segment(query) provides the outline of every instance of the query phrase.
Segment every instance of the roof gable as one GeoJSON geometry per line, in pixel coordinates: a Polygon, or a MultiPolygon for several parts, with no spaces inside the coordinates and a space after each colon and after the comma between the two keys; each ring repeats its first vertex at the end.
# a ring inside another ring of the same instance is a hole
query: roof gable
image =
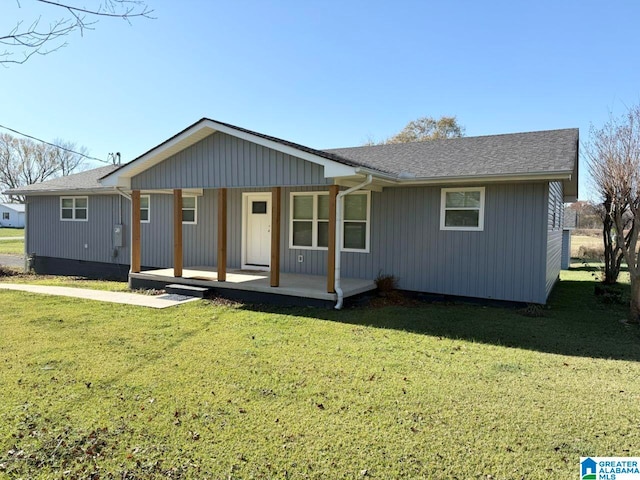
{"type": "Polygon", "coordinates": [[[169,190],[177,188],[183,189],[272,187],[277,186],[314,186],[331,184],[333,179],[325,177],[325,169],[320,165],[302,159],[222,132],[218,131],[134,176],[130,180],[131,190],[169,190]]]}
{"type": "Polygon", "coordinates": [[[130,187],[131,178],[169,158],[181,151],[193,145],[216,132],[220,132],[320,165],[325,168],[325,178],[354,175],[356,167],[360,166],[357,162],[344,158],[332,153],[314,149],[232,125],[207,118],[203,118],[179,133],[101,179],[103,185],[130,187]]]}

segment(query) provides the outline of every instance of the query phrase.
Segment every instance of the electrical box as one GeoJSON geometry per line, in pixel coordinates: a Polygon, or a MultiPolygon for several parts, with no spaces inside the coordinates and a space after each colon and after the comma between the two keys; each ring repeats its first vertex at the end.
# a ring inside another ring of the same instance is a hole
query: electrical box
{"type": "Polygon", "coordinates": [[[114,247],[123,247],[123,237],[124,239],[123,230],[123,225],[121,224],[115,224],[113,230],[113,241],[114,247]]]}

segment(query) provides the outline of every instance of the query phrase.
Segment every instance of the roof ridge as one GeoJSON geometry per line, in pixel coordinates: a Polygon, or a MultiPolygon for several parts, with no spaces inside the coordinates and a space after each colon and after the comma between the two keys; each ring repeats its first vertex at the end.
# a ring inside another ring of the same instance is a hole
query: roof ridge
{"type": "Polygon", "coordinates": [[[461,141],[479,139],[484,139],[498,137],[539,134],[554,132],[574,131],[579,132],[577,126],[572,128],[553,129],[541,130],[536,130],[521,132],[515,132],[495,134],[468,136],[449,138],[444,138],[421,140],[409,142],[389,143],[370,145],[364,145],[348,147],[341,147],[325,149],[324,151],[330,153],[336,150],[343,150],[367,148],[386,147],[391,147],[401,145],[420,145],[426,143],[437,143],[453,141],[461,141]]]}

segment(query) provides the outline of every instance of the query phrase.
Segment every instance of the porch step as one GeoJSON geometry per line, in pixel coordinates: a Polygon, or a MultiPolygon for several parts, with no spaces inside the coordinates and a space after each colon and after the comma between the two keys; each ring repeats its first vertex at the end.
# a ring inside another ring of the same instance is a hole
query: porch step
{"type": "Polygon", "coordinates": [[[194,297],[200,298],[204,298],[210,290],[209,288],[195,286],[175,284],[165,285],[165,291],[168,293],[194,297]]]}

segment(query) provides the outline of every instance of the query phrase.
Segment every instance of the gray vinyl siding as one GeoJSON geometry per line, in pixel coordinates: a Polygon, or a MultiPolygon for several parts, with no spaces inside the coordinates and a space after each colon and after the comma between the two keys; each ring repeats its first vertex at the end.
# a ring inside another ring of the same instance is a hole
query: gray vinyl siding
{"type": "Polygon", "coordinates": [[[60,196],[27,196],[28,210],[28,234],[26,249],[27,253],[45,257],[63,258],[106,263],[129,264],[130,258],[129,240],[130,236],[129,225],[130,206],[129,201],[117,195],[96,195],[88,197],[88,221],[60,221],[60,196]],[[115,248],[113,240],[113,227],[121,221],[125,225],[124,234],[124,248],[115,248]]]}
{"type": "MultiPolygon", "coordinates": [[[[548,231],[548,188],[546,183],[486,185],[484,231],[440,231],[440,207],[441,189],[436,187],[385,188],[382,192],[371,192],[370,253],[342,252],[342,277],[374,279],[379,273],[396,275],[401,289],[441,294],[537,303],[545,303],[550,286],[544,281],[552,277],[551,287],[559,269],[560,245],[558,241],[557,267],[545,259],[554,252],[553,231],[548,231]]],[[[105,262],[128,263],[130,236],[130,202],[122,198],[125,227],[125,246],[114,260],[111,230],[118,218],[119,198],[114,196],[89,196],[89,222],[60,222],[59,197],[33,197],[29,199],[29,250],[40,255],[105,262]]],[[[198,197],[197,225],[183,224],[183,262],[185,267],[213,266],[217,264],[217,189],[205,189],[203,195],[198,197]]],[[[141,245],[142,265],[146,267],[171,267],[173,263],[173,195],[159,193],[150,195],[150,222],[141,224],[141,245]]],[[[282,188],[281,272],[327,275],[327,250],[289,249],[290,207],[291,192],[324,190],[326,186],[282,188]],[[298,255],[303,255],[303,262],[298,262],[298,255]]],[[[228,189],[227,264],[229,268],[241,268],[243,192],[253,191],[270,192],[265,188],[228,189]]]]}
{"type": "Polygon", "coordinates": [[[391,188],[372,194],[371,250],[369,254],[343,253],[342,269],[344,277],[375,278],[379,273],[396,275],[401,289],[443,294],[528,302],[544,303],[546,299],[544,279],[545,273],[546,184],[487,185],[485,195],[485,222],[483,231],[441,231],[439,226],[441,189],[437,187],[391,188]]]}
{"type": "Polygon", "coordinates": [[[548,296],[559,277],[561,268],[562,246],[562,227],[563,223],[562,218],[564,210],[563,205],[563,190],[561,182],[551,182],[548,184],[547,195],[548,202],[547,205],[547,218],[546,241],[547,248],[546,257],[546,286],[545,291],[548,296]]]}
{"type": "Polygon", "coordinates": [[[132,189],[163,189],[184,188],[255,187],[305,185],[329,185],[332,181],[324,177],[324,170],[322,166],[220,132],[216,132],[164,161],[132,178],[132,189]]]}
{"type": "MultiPolygon", "coordinates": [[[[485,227],[483,232],[441,231],[439,227],[440,215],[440,187],[389,188],[371,195],[370,253],[342,253],[342,273],[344,277],[375,278],[379,273],[392,274],[398,277],[400,288],[407,290],[514,301],[545,303],[547,294],[545,287],[546,263],[546,228],[547,220],[546,184],[490,185],[486,187],[485,227]]],[[[217,236],[216,232],[217,190],[205,190],[204,196],[198,199],[198,225],[183,225],[184,266],[216,265],[217,236]]],[[[152,211],[150,224],[142,225],[142,256],[144,265],[168,267],[172,265],[171,195],[153,195],[151,199],[152,211]]],[[[295,187],[282,189],[281,272],[325,275],[327,270],[327,250],[289,249],[289,217],[291,192],[326,190],[322,188],[295,187]],[[298,262],[298,255],[303,255],[303,262],[298,262]]],[[[263,189],[229,189],[228,194],[228,268],[239,268],[241,264],[242,222],[242,193],[248,191],[267,191],[263,189]]]]}

